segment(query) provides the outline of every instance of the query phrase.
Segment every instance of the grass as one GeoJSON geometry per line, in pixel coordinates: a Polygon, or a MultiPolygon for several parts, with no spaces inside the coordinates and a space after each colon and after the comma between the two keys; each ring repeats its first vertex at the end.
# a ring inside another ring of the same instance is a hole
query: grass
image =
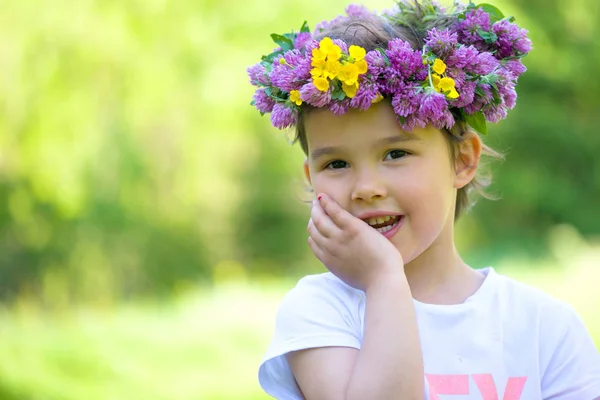
{"type": "MultiPolygon", "coordinates": [[[[274,315],[280,298],[293,283],[287,282],[269,286],[254,284],[220,286],[215,290],[203,289],[166,304],[124,304],[110,310],[75,308],[62,312],[44,312],[32,304],[23,303],[14,309],[0,312],[0,400],[184,400],[268,399],[258,386],[256,375],[258,364],[270,339],[274,315]]],[[[600,346],[600,322],[596,316],[600,305],[600,296],[595,287],[600,273],[595,266],[600,265],[600,248],[590,248],[568,257],[567,267],[562,269],[551,263],[536,265],[515,260],[497,267],[502,272],[539,287],[572,304],[583,317],[596,342],[600,346]]]]}

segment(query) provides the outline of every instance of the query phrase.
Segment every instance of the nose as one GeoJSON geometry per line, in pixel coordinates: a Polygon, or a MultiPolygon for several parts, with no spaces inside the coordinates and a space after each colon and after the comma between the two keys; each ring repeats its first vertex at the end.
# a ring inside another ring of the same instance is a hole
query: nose
{"type": "Polygon", "coordinates": [[[382,176],[377,172],[376,168],[365,168],[359,169],[355,168],[356,174],[351,196],[353,201],[362,201],[370,203],[377,199],[381,199],[387,197],[387,190],[382,176]]]}

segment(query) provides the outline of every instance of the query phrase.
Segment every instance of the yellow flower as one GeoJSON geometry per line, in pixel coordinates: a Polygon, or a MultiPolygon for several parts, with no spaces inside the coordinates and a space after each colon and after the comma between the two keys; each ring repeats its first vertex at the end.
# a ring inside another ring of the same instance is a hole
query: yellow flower
{"type": "Polygon", "coordinates": [[[455,99],[459,97],[459,93],[457,92],[455,88],[452,88],[450,92],[447,96],[451,99],[455,99]]]}
{"type": "Polygon", "coordinates": [[[324,92],[328,90],[329,88],[329,82],[326,78],[318,77],[314,77],[313,79],[313,83],[316,88],[320,91],[324,92]]]}
{"type": "Polygon", "coordinates": [[[319,48],[326,56],[328,60],[338,60],[341,56],[342,52],[340,47],[333,43],[330,37],[326,37],[319,42],[319,48]]]}
{"type": "Polygon", "coordinates": [[[446,69],[446,65],[441,59],[437,58],[434,62],[432,69],[437,73],[441,75],[442,74],[444,73],[446,69]]]}
{"type": "Polygon", "coordinates": [[[326,78],[333,79],[337,76],[340,71],[342,66],[339,61],[330,59],[328,59],[326,63],[326,64],[323,76],[326,78]]]}
{"type": "Polygon", "coordinates": [[[366,52],[364,48],[355,45],[351,45],[348,50],[349,50],[349,55],[356,61],[358,61],[364,59],[366,52]]]}
{"type": "Polygon", "coordinates": [[[325,60],[321,60],[313,59],[311,63],[311,65],[315,68],[312,68],[310,72],[313,77],[320,77],[324,75],[326,68],[326,62],[325,60]]]}
{"type": "Polygon", "coordinates": [[[290,90],[290,95],[289,97],[290,101],[294,103],[298,106],[302,105],[302,101],[300,97],[300,92],[297,90],[292,90],[291,92],[290,90]]]}
{"type": "Polygon", "coordinates": [[[358,82],[355,83],[351,85],[347,85],[346,83],[342,82],[342,90],[343,90],[347,97],[351,98],[355,97],[358,87],[358,82]]]}
{"type": "Polygon", "coordinates": [[[364,74],[368,71],[368,67],[367,62],[363,59],[362,59],[355,62],[354,65],[356,65],[358,69],[358,73],[360,74],[364,74]]]}
{"type": "Polygon", "coordinates": [[[342,66],[338,75],[338,79],[343,82],[347,85],[352,85],[356,83],[358,79],[359,71],[358,73],[358,68],[355,64],[347,63],[342,66]]]}
{"type": "Polygon", "coordinates": [[[455,82],[452,78],[446,77],[442,77],[439,83],[439,86],[442,92],[452,91],[455,87],[455,82]]]}
{"type": "Polygon", "coordinates": [[[432,82],[435,89],[439,92],[441,91],[440,87],[439,86],[441,77],[440,76],[436,74],[432,74],[431,76],[432,78],[432,82]]]}
{"type": "Polygon", "coordinates": [[[286,63],[286,61],[283,57],[279,59],[279,63],[282,65],[285,65],[286,63]]]}
{"type": "Polygon", "coordinates": [[[313,62],[316,60],[320,60],[324,61],[326,57],[326,53],[319,49],[316,48],[312,50],[312,56],[313,62]]]}
{"type": "Polygon", "coordinates": [[[372,104],[375,104],[379,102],[385,98],[380,94],[382,93],[378,93],[376,98],[372,100],[372,104]]]}

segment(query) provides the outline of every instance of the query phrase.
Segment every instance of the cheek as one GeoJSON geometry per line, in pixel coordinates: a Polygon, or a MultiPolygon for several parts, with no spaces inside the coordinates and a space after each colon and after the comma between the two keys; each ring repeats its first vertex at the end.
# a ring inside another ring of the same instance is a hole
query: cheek
{"type": "Polygon", "coordinates": [[[341,204],[348,196],[350,186],[346,180],[341,176],[334,177],[328,176],[323,173],[314,175],[312,182],[312,186],[315,193],[324,193],[333,198],[337,202],[341,204]]]}

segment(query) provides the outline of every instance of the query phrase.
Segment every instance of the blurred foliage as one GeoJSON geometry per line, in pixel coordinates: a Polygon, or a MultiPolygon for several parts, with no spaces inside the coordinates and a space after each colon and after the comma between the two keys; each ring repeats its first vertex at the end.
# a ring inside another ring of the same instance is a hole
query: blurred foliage
{"type": "MultiPolygon", "coordinates": [[[[302,151],[289,148],[286,138],[249,106],[252,91],[244,69],[272,50],[269,33],[289,30],[308,18],[310,26],[341,13],[346,1],[271,2],[266,0],[238,1],[140,0],[60,2],[26,0],[3,3],[0,15],[0,273],[0,297],[5,300],[33,296],[49,307],[62,308],[78,300],[103,305],[132,297],[169,295],[196,283],[243,276],[260,277],[295,275],[319,269],[307,250],[305,229],[308,212],[301,200],[306,197],[301,176],[302,151]]],[[[600,233],[600,213],[594,211],[600,198],[600,163],[594,158],[600,147],[599,81],[592,73],[600,62],[600,3],[594,0],[536,0],[520,2],[506,0],[494,2],[529,30],[536,49],[524,60],[529,69],[519,84],[519,102],[509,119],[490,129],[489,144],[509,154],[506,162],[495,166],[496,183],[492,189],[504,198],[498,202],[481,202],[459,225],[459,244],[474,265],[491,264],[508,254],[522,253],[537,256],[548,252],[546,231],[558,224],[569,224],[588,237],[600,233]]],[[[368,5],[379,10],[392,6],[390,1],[376,0],[368,5]]]]}

